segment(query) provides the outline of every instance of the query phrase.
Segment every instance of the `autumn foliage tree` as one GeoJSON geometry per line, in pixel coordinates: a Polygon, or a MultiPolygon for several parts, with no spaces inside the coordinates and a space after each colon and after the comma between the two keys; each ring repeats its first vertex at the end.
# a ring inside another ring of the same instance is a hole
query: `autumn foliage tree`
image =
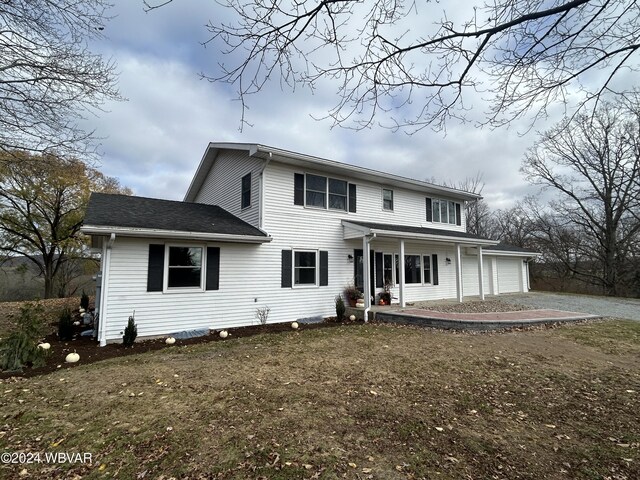
{"type": "Polygon", "coordinates": [[[44,279],[44,298],[50,298],[54,293],[54,280],[70,254],[83,249],[85,240],[78,234],[91,191],[131,194],[130,190],[121,186],[117,180],[102,173],[79,160],[62,158],[51,154],[36,155],[23,152],[11,152],[0,157],[0,190],[0,251],[8,255],[23,255],[35,265],[44,279]]]}

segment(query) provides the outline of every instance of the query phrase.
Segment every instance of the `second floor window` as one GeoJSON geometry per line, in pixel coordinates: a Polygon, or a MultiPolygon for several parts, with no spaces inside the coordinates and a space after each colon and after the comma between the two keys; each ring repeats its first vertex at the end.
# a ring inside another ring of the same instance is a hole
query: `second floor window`
{"type": "Polygon", "coordinates": [[[306,206],[312,206],[326,208],[326,199],[327,177],[308,174],[306,176],[306,206]]]}
{"type": "Polygon", "coordinates": [[[251,204],[251,173],[250,173],[242,177],[241,194],[241,208],[243,209],[249,207],[251,204]]]}
{"type": "Polygon", "coordinates": [[[393,211],[394,207],[393,200],[393,190],[389,189],[384,189],[382,190],[383,196],[383,209],[393,211]]]}

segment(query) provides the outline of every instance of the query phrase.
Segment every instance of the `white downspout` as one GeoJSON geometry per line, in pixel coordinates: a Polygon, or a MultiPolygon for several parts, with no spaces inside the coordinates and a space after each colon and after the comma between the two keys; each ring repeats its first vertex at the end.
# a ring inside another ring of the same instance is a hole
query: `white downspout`
{"type": "Polygon", "coordinates": [[[260,179],[260,188],[259,211],[259,223],[258,228],[262,230],[264,226],[264,214],[265,192],[265,187],[266,183],[265,178],[265,171],[268,165],[272,159],[272,154],[273,153],[269,152],[269,156],[262,167],[259,173],[260,179]]]}
{"type": "Polygon", "coordinates": [[[106,346],[106,340],[105,336],[106,326],[106,319],[108,295],[108,289],[110,274],[110,264],[112,248],[117,234],[112,233],[106,245],[104,262],[103,263],[103,275],[102,280],[103,282],[101,291],[102,295],[101,307],[99,319],[99,336],[100,346],[102,347],[106,346]]]}
{"type": "Polygon", "coordinates": [[[457,296],[458,302],[462,303],[464,294],[463,291],[462,265],[461,247],[460,244],[456,244],[456,278],[457,296]]]}
{"type": "Polygon", "coordinates": [[[377,237],[375,232],[370,236],[363,236],[363,285],[365,305],[364,314],[364,322],[368,323],[368,314],[371,308],[371,290],[372,288],[370,280],[370,271],[371,267],[370,262],[370,244],[373,239],[377,237]]]}
{"type": "Polygon", "coordinates": [[[478,270],[479,288],[479,292],[480,300],[485,301],[484,283],[483,260],[483,250],[481,245],[478,245],[477,249],[478,251],[478,270]]]}

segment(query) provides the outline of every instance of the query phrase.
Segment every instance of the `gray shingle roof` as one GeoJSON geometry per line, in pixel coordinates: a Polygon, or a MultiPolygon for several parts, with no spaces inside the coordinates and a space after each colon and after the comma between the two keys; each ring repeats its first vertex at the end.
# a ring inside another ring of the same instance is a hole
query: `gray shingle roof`
{"type": "Polygon", "coordinates": [[[348,220],[348,222],[368,228],[382,230],[402,232],[416,233],[420,234],[453,237],[468,239],[489,240],[487,238],[475,235],[465,232],[445,230],[425,227],[416,227],[403,225],[385,224],[366,222],[348,220]]]}
{"type": "Polygon", "coordinates": [[[265,233],[218,206],[204,204],[165,200],[134,196],[97,193],[93,192],[90,198],[84,221],[85,226],[99,226],[136,228],[166,230],[203,233],[268,237],[265,233]]]}
{"type": "Polygon", "coordinates": [[[537,253],[533,250],[524,248],[511,245],[504,243],[498,243],[500,244],[483,248],[486,250],[501,251],[521,253],[537,253]]]}

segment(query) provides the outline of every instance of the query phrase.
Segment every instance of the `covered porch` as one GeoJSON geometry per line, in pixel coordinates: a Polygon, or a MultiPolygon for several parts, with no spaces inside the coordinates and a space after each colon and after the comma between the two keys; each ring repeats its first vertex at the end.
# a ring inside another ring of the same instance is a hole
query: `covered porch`
{"type": "Polygon", "coordinates": [[[404,308],[408,301],[419,299],[454,299],[458,302],[463,302],[465,295],[472,294],[483,300],[488,293],[497,293],[488,288],[485,267],[485,249],[497,245],[497,241],[482,238],[463,232],[430,228],[360,222],[343,220],[343,236],[354,248],[354,274],[357,286],[363,290],[365,316],[373,305],[377,289],[388,288],[390,283],[399,307],[404,308]],[[472,283],[474,292],[465,292],[465,284],[468,288],[472,283]],[[472,266],[469,262],[470,258],[474,258],[472,266]]]}

